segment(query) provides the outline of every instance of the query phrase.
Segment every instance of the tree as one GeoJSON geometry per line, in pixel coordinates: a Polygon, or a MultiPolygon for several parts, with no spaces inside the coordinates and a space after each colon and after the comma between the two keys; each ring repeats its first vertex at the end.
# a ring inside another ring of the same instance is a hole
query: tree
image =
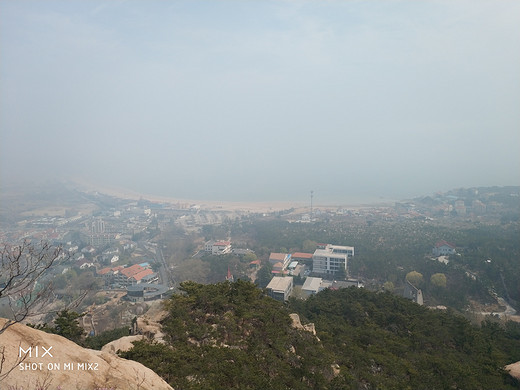
{"type": "Polygon", "coordinates": [[[52,287],[51,281],[46,279],[46,272],[60,259],[66,260],[69,255],[65,254],[61,246],[53,246],[45,242],[35,245],[25,240],[21,245],[13,245],[5,244],[1,250],[0,271],[0,299],[6,299],[11,317],[0,329],[0,334],[13,324],[23,321],[29,317],[42,312],[51,295],[52,287]]]}
{"type": "Polygon", "coordinates": [[[389,292],[393,292],[395,288],[394,283],[390,281],[388,281],[383,284],[383,286],[384,290],[389,292]]]}
{"type": "Polygon", "coordinates": [[[243,257],[244,262],[249,263],[250,263],[257,260],[257,258],[256,254],[252,252],[247,252],[243,257]]]}
{"type": "Polygon", "coordinates": [[[447,279],[445,274],[441,273],[435,273],[437,274],[433,274],[430,279],[431,284],[432,284],[437,287],[446,287],[447,283],[447,279]]]}
{"type": "Polygon", "coordinates": [[[81,340],[81,336],[84,334],[84,330],[79,324],[78,319],[84,315],[75,312],[67,310],[63,310],[59,312],[57,317],[54,321],[55,327],[53,333],[57,334],[77,343],[81,340]]]}
{"type": "MultiPolygon", "coordinates": [[[[64,252],[61,246],[53,246],[46,242],[42,242],[37,246],[25,240],[21,245],[4,244],[0,253],[0,301],[6,301],[10,316],[0,328],[0,336],[11,325],[21,322],[34,315],[43,313],[52,293],[52,285],[46,273],[59,259],[67,260],[70,256],[64,252]]],[[[4,367],[5,355],[5,346],[0,351],[0,380],[4,379],[17,365],[10,367],[4,367]]],[[[21,357],[18,362],[24,361],[25,357],[21,357]]]]}
{"type": "Polygon", "coordinates": [[[347,276],[346,269],[340,266],[338,270],[335,274],[335,279],[340,280],[346,280],[347,276]]]}
{"type": "Polygon", "coordinates": [[[406,274],[406,280],[411,283],[415,286],[417,287],[418,286],[423,282],[423,275],[420,273],[416,271],[412,271],[406,274]]]}
{"type": "Polygon", "coordinates": [[[257,277],[256,282],[260,288],[264,288],[268,285],[272,278],[272,267],[270,263],[267,263],[259,269],[257,273],[257,277]]]}
{"type": "Polygon", "coordinates": [[[314,253],[317,247],[317,243],[318,242],[307,239],[308,240],[303,241],[302,246],[302,251],[306,253],[314,253]]]}

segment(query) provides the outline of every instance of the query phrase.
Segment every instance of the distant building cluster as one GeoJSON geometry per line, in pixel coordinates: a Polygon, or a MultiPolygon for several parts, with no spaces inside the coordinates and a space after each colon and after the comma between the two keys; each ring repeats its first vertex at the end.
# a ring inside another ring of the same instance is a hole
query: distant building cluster
{"type": "Polygon", "coordinates": [[[347,279],[348,273],[348,260],[354,256],[355,251],[354,247],[329,244],[318,244],[316,250],[312,253],[296,252],[292,254],[274,252],[269,255],[269,262],[274,276],[266,288],[269,296],[282,301],[287,300],[293,289],[293,277],[300,277],[305,276],[306,278],[302,288],[302,295],[309,296],[328,288],[340,288],[352,286],[363,287],[363,284],[359,280],[351,279],[347,279]],[[330,277],[341,276],[341,280],[327,280],[320,277],[312,277],[308,275],[311,274],[319,276],[330,277]]]}
{"type": "Polygon", "coordinates": [[[285,275],[300,276],[303,272],[305,267],[312,268],[312,273],[323,275],[337,275],[348,276],[348,260],[354,256],[354,247],[350,246],[344,246],[328,244],[319,244],[313,254],[307,253],[297,252],[293,254],[272,252],[269,257],[269,262],[272,268],[273,275],[285,275]]]}

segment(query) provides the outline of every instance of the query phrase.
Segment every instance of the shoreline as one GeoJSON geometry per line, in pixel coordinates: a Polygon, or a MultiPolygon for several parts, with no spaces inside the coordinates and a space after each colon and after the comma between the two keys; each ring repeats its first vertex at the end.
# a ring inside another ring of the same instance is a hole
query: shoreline
{"type": "MultiPolygon", "coordinates": [[[[217,211],[267,212],[271,212],[292,209],[308,209],[310,212],[310,205],[300,201],[225,201],[185,199],[149,194],[141,193],[127,188],[113,187],[95,184],[81,180],[71,180],[72,183],[87,192],[96,192],[107,195],[116,197],[121,199],[138,200],[144,199],[153,202],[164,203],[172,205],[185,204],[199,207],[204,210],[217,211]]],[[[313,205],[313,209],[317,210],[344,209],[349,209],[356,210],[368,208],[389,207],[393,206],[394,200],[379,199],[381,200],[368,200],[341,205],[337,203],[332,204],[313,205]]]]}

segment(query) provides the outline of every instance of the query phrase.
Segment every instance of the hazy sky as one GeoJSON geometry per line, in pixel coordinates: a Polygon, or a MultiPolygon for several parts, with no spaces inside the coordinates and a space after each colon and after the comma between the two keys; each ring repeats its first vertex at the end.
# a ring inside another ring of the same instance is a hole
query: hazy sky
{"type": "Polygon", "coordinates": [[[458,187],[520,184],[520,2],[516,0],[466,1],[114,1],[31,1],[0,0],[0,169],[2,182],[14,177],[74,176],[143,192],[180,198],[226,200],[306,200],[313,189],[316,201],[352,199],[364,196],[393,198],[410,197],[458,187]]]}

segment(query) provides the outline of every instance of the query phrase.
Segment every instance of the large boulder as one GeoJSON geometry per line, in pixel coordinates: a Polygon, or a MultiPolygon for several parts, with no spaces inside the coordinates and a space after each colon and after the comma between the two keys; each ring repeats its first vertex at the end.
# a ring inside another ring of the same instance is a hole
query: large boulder
{"type": "Polygon", "coordinates": [[[505,368],[506,372],[507,370],[511,376],[518,380],[520,380],[520,361],[515,363],[507,365],[505,368]]]}
{"type": "MultiPolygon", "coordinates": [[[[158,390],[173,390],[167,383],[154,372],[138,362],[124,359],[110,353],[82,348],[73,342],[60,336],[46,333],[21,324],[14,324],[0,334],[0,354],[5,359],[1,367],[0,380],[3,388],[16,388],[31,389],[42,388],[53,390],[58,388],[65,390],[106,388],[123,389],[158,390]]],[[[6,321],[0,317],[0,330],[6,321]]]]}
{"type": "Polygon", "coordinates": [[[133,342],[140,341],[146,338],[142,335],[136,335],[132,336],[128,336],[122,337],[118,339],[108,343],[102,347],[101,351],[116,354],[118,351],[125,352],[133,348],[133,342]]]}
{"type": "Polygon", "coordinates": [[[303,325],[301,322],[299,315],[296,313],[292,313],[289,315],[292,321],[292,327],[296,329],[303,330],[311,333],[315,336],[316,336],[316,332],[315,328],[314,323],[311,323],[303,325]]]}

